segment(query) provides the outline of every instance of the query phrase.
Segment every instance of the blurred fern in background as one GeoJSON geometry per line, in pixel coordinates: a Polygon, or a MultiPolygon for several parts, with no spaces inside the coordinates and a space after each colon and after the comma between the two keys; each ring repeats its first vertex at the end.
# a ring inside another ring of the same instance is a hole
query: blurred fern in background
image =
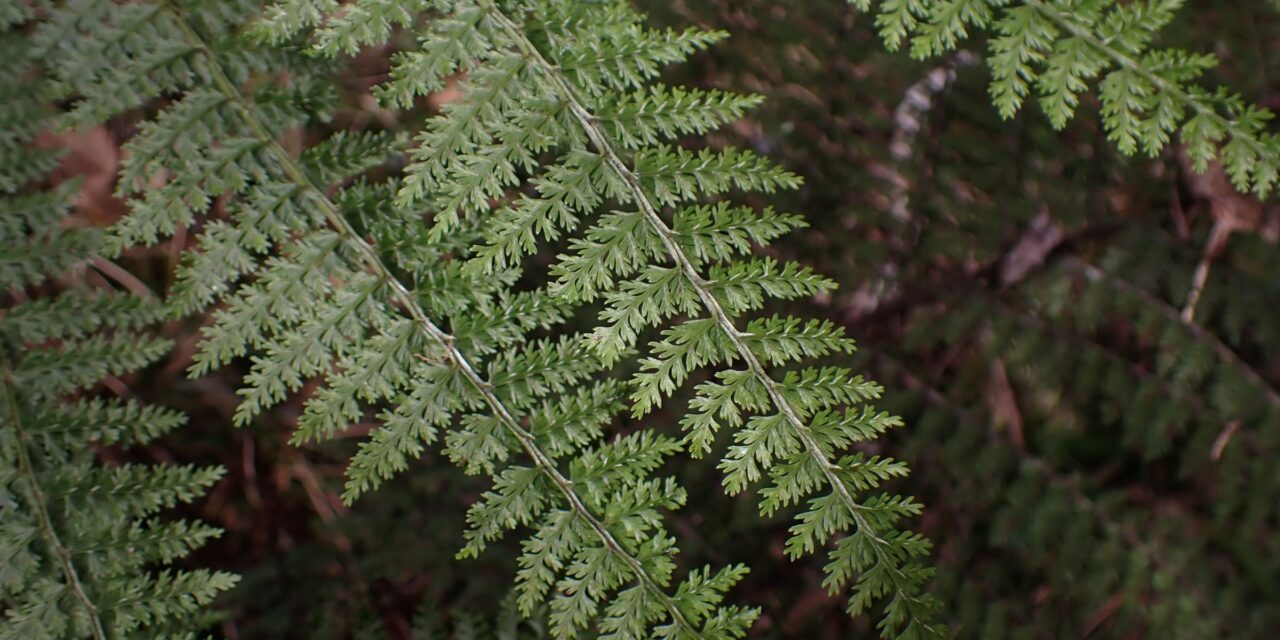
{"type": "MultiPolygon", "coordinates": [[[[83,275],[63,277],[87,270],[102,246],[98,229],[65,226],[79,184],[74,180],[53,186],[46,179],[59,163],[60,149],[33,145],[53,120],[59,85],[45,77],[19,31],[30,13],[7,14],[0,37],[0,56],[10,63],[0,73],[0,93],[6,96],[0,139],[5,155],[0,192],[0,394],[0,637],[17,640],[71,638],[192,637],[217,618],[205,606],[236,583],[236,576],[220,571],[178,569],[170,566],[221,532],[203,523],[158,518],[161,510],[198,499],[224,472],[221,468],[186,465],[96,464],[97,448],[146,444],[184,423],[183,414],[127,398],[102,398],[96,392],[99,381],[110,377],[117,391],[126,389],[118,378],[157,360],[171,347],[170,341],[148,335],[144,329],[164,314],[157,302],[120,290],[98,277],[102,286],[92,286],[83,275]]],[[[114,274],[110,266],[98,261],[96,270],[114,274]]]]}
{"type": "MultiPolygon", "coordinates": [[[[703,65],[708,78],[765,92],[764,112],[730,141],[779,149],[814,183],[840,185],[839,189],[805,189],[790,207],[814,212],[810,229],[789,249],[856,290],[819,303],[859,341],[859,361],[886,385],[889,407],[909,424],[885,445],[912,463],[911,491],[929,505],[922,530],[938,542],[938,595],[959,637],[1267,637],[1278,622],[1267,602],[1275,595],[1274,531],[1276,479],[1268,462],[1276,445],[1276,323],[1266,311],[1277,303],[1275,239],[1280,222],[1275,205],[1238,194],[1222,166],[1212,162],[1202,175],[1177,148],[1165,148],[1154,161],[1128,160],[1110,137],[1105,98],[1082,93],[1075,118],[1059,127],[1041,113],[1026,111],[1005,122],[988,91],[999,74],[975,55],[995,45],[974,28],[970,49],[919,62],[878,52],[871,17],[815,5],[778,10],[760,2],[693,10],[652,9],[676,22],[696,21],[732,30],[736,37],[703,65]],[[759,56],[767,47],[787,55],[759,56]]],[[[1240,88],[1248,101],[1274,105],[1275,38],[1280,15],[1263,7],[1183,6],[1161,37],[1179,47],[1228,52],[1206,83],[1240,88]]]]}

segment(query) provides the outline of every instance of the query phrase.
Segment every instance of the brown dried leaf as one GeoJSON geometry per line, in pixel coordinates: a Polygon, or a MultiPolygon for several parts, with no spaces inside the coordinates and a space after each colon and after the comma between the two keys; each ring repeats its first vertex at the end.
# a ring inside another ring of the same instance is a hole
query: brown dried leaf
{"type": "Polygon", "coordinates": [[[60,147],[67,150],[54,177],[56,183],[79,177],[83,182],[76,203],[78,215],[82,216],[88,224],[95,226],[106,226],[115,222],[126,210],[125,204],[114,196],[113,191],[121,157],[119,145],[104,124],[88,129],[56,133],[46,132],[37,139],[37,144],[46,147],[60,147]]]}
{"type": "Polygon", "coordinates": [[[1232,184],[1220,162],[1213,161],[1203,173],[1198,173],[1194,170],[1186,153],[1182,152],[1178,155],[1182,164],[1188,189],[1195,198],[1206,203],[1215,222],[1215,233],[1204,254],[1210,258],[1218,257],[1224,249],[1232,232],[1256,233],[1274,243],[1277,239],[1277,233],[1280,229],[1280,221],[1275,210],[1268,211],[1260,201],[1252,196],[1239,193],[1232,184]]]}
{"type": "Polygon", "coordinates": [[[986,387],[985,398],[995,425],[1008,431],[1010,441],[1019,452],[1026,452],[1025,444],[1024,423],[1017,402],[1015,392],[1010,382],[1006,368],[1002,360],[998,358],[992,361],[986,387]]]}

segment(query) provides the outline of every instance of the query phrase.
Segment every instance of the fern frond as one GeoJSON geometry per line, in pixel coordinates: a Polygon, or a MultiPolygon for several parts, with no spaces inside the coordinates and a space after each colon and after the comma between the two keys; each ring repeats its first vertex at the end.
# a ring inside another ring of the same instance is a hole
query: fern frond
{"type": "MultiPolygon", "coordinates": [[[[528,15],[491,2],[460,3],[443,17],[453,31],[483,45],[446,67],[470,69],[459,85],[463,95],[427,126],[400,197],[403,204],[422,202],[427,193],[446,194],[436,230],[448,230],[468,219],[486,219],[487,231],[466,269],[486,275],[510,268],[543,245],[572,233],[609,200],[626,207],[600,216],[553,266],[556,294],[581,303],[603,298],[602,323],[585,343],[606,364],[625,358],[645,333],[679,315],[691,320],[665,331],[637,376],[633,411],[641,417],[681,386],[696,368],[737,364],[745,368],[718,374],[735,381],[732,390],[701,386],[694,406],[717,406],[686,421],[707,423],[685,440],[700,450],[714,440],[716,416],[733,415],[738,442],[725,459],[728,487],[736,492],[774,472],[793,500],[823,494],[840,514],[828,530],[802,520],[795,534],[823,539],[847,530],[852,537],[833,552],[829,585],[837,590],[855,574],[851,610],[857,612],[879,595],[888,594],[884,635],[910,637],[941,631],[926,621],[933,603],[920,592],[929,571],[915,564],[929,547],[921,537],[895,532],[896,520],[919,511],[911,500],[858,499],[857,494],[902,471],[895,463],[862,464],[836,452],[851,442],[850,432],[894,426],[893,419],[865,420],[853,426],[816,431],[811,416],[878,397],[879,389],[840,369],[796,369],[776,378],[769,367],[852,348],[832,326],[783,318],[740,323],[744,314],[762,308],[766,299],[806,297],[829,290],[833,283],[796,264],[740,256],[801,223],[798,218],[721,203],[699,204],[703,198],[735,192],[796,188],[800,179],[753,153],[735,149],[693,151],[666,143],[669,137],[703,132],[737,117],[757,99],[691,89],[648,88],[658,69],[722,38],[721,32],[646,30],[625,2],[589,7],[567,2],[537,2],[528,15]],[[554,149],[557,158],[548,165],[495,163],[490,145],[509,150],[514,141],[525,159],[554,149]],[[538,122],[535,132],[516,141],[499,133],[538,122]],[[816,477],[796,480],[802,460],[812,461],[816,477]],[[503,202],[523,180],[517,165],[533,189],[503,202]],[[674,223],[663,215],[674,208],[674,223]]],[[[498,449],[487,429],[468,436],[468,457],[487,465],[498,449]]],[[[412,74],[392,72],[390,95],[408,96],[431,90],[436,80],[414,90],[412,74]]]]}
{"type": "MultiPolygon", "coordinates": [[[[480,237],[471,213],[507,187],[514,168],[531,166],[533,156],[516,139],[540,145],[517,128],[487,129],[489,115],[528,97],[519,93],[528,71],[514,55],[498,55],[496,72],[475,71],[468,79],[489,97],[421,142],[415,160],[447,162],[439,176],[397,185],[401,207],[386,207],[385,189],[351,180],[396,150],[389,136],[331,137],[295,158],[280,145],[277,132],[311,115],[314,101],[299,102],[297,92],[273,111],[271,82],[241,88],[264,71],[262,60],[224,29],[236,18],[220,15],[221,26],[206,28],[200,4],[153,3],[119,15],[144,14],[202,73],[168,90],[181,94],[129,143],[139,160],[128,168],[135,209],[115,230],[120,238],[150,241],[194,220],[219,198],[229,200],[231,217],[211,225],[180,275],[181,309],[221,300],[191,372],[198,375],[240,356],[252,359],[236,420],[245,423],[315,378],[323,382],[306,401],[297,440],[331,437],[376,410],[381,420],[351,461],[345,498],[352,501],[402,469],[450,426],[444,452],[469,470],[494,476],[494,488],[473,506],[463,555],[474,555],[508,529],[525,524],[537,533],[566,525],[574,543],[541,552],[528,548],[522,563],[544,569],[519,576],[527,611],[535,601],[550,599],[553,631],[569,638],[595,622],[628,638],[647,634],[661,624],[672,637],[703,638],[706,623],[745,629],[755,611],[715,605],[723,595],[713,589],[673,596],[674,541],[664,530],[660,513],[682,505],[685,493],[672,481],[648,477],[676,443],[645,439],[604,444],[602,424],[619,409],[617,386],[587,383],[602,368],[597,360],[581,358],[580,337],[529,342],[528,332],[560,322],[567,306],[542,292],[511,292],[509,277],[467,272],[451,262],[452,243],[466,247],[480,237]],[[634,447],[642,465],[599,465],[620,447],[634,447]],[[437,210],[432,228],[405,208],[421,198],[437,210]],[[710,608],[686,612],[684,598],[710,608]],[[423,245],[402,242],[406,234],[426,239],[423,245]],[[328,187],[345,183],[351,186],[330,196],[328,187]],[[161,169],[175,163],[181,169],[163,177],[161,169]]],[[[411,20],[402,3],[369,1],[350,4],[342,15],[326,17],[314,36],[328,52],[339,53],[411,20]]],[[[314,12],[290,22],[277,11],[258,24],[260,33],[277,39],[313,21],[314,12]]],[[[113,109],[90,87],[81,93],[83,109],[113,109]]],[[[309,63],[288,67],[323,97],[323,82],[310,80],[309,63]]],[[[84,59],[60,57],[64,78],[78,77],[84,59]]]]}
{"type": "MultiPolygon", "coordinates": [[[[979,0],[954,0],[932,3],[899,0],[878,2],[876,24],[891,50],[910,40],[912,57],[925,58],[956,50],[971,31],[991,30],[989,65],[992,71],[991,96],[1002,117],[1011,118],[1020,110],[1025,99],[1035,94],[1053,126],[1061,129],[1075,114],[1083,95],[1096,81],[1103,122],[1112,141],[1126,156],[1141,152],[1154,157],[1177,136],[1198,171],[1204,172],[1212,160],[1220,158],[1236,188],[1265,198],[1275,186],[1280,169],[1280,135],[1268,128],[1275,115],[1222,88],[1210,90],[1193,83],[1206,71],[1217,65],[1215,56],[1152,46],[1158,32],[1174,19],[1184,0],[1143,0],[1139,2],[1040,0],[996,4],[979,0]]],[[[872,11],[870,0],[851,0],[861,11],[872,11]]]]}
{"type": "MultiPolygon", "coordinates": [[[[235,585],[236,577],[224,572],[153,570],[158,565],[170,565],[221,532],[213,527],[180,521],[163,522],[153,517],[160,509],[196,499],[223,473],[220,468],[127,465],[107,468],[96,465],[93,444],[140,444],[168,432],[184,422],[182,414],[133,402],[93,398],[88,394],[102,378],[140,368],[158,359],[168,348],[167,341],[148,337],[138,329],[160,317],[164,310],[154,303],[117,293],[73,288],[56,295],[27,297],[48,287],[33,287],[96,254],[102,243],[96,231],[60,228],[78,184],[72,183],[48,190],[30,183],[25,194],[0,198],[0,231],[5,243],[4,287],[8,292],[0,317],[0,508],[0,638],[42,639],[132,637],[162,631],[176,635],[199,630],[207,623],[205,608],[214,597],[235,585]]],[[[49,85],[25,56],[9,60],[20,69],[2,83],[6,95],[20,95],[14,81],[29,82],[39,96],[49,85]]],[[[3,138],[18,143],[6,152],[39,168],[47,150],[26,158],[35,127],[5,131],[3,138]]],[[[53,110],[33,111],[43,128],[51,125],[53,110]]],[[[7,51],[15,34],[4,32],[0,36],[7,51]]]]}
{"type": "MultiPolygon", "coordinates": [[[[875,595],[890,594],[883,626],[886,635],[925,633],[924,615],[933,607],[919,592],[929,571],[906,563],[926,553],[928,544],[916,535],[885,535],[899,517],[919,510],[912,502],[894,499],[859,502],[851,479],[842,473],[828,446],[816,437],[806,417],[830,404],[862,401],[861,394],[845,392],[854,379],[835,378],[826,394],[806,390],[802,376],[790,371],[782,382],[773,377],[734,319],[743,311],[759,307],[763,296],[784,297],[810,295],[830,287],[830,283],[788,263],[774,279],[775,268],[770,261],[738,263],[704,272],[690,257],[660,213],[662,206],[675,206],[688,199],[721,192],[730,184],[740,189],[765,191],[796,186],[796,180],[741,152],[702,153],[696,169],[660,148],[656,155],[637,154],[628,162],[607,135],[582,97],[590,90],[576,89],[572,81],[531,42],[517,23],[494,10],[513,46],[538,63],[547,87],[563,98],[592,146],[602,155],[623,200],[635,203],[652,232],[659,238],[670,267],[642,272],[676,279],[687,293],[665,301],[653,291],[622,288],[603,318],[607,322],[625,295],[628,307],[642,299],[658,306],[661,314],[705,312],[725,341],[709,361],[715,364],[738,361],[745,365],[740,379],[746,382],[729,400],[748,411],[763,412],[734,436],[739,442],[766,441],[753,458],[747,449],[732,448],[721,466],[728,472],[727,487],[733,491],[735,472],[754,480],[750,465],[758,461],[763,469],[779,469],[775,482],[786,481],[787,467],[773,467],[774,459],[799,457],[813,460],[821,477],[811,488],[828,488],[832,493],[814,499],[814,506],[828,500],[840,514],[840,521],[821,531],[805,515],[793,530],[797,538],[853,529],[827,566],[832,590],[842,587],[850,574],[858,574],[849,610],[858,614],[875,595]],[[771,423],[782,427],[783,437],[772,440],[752,427],[771,423]],[[672,174],[672,185],[692,184],[668,187],[659,179],[645,179],[665,172],[672,174]],[[661,169],[647,169],[653,158],[672,158],[652,163],[661,169]]],[[[634,342],[635,332],[628,328],[613,345],[606,340],[599,348],[603,357],[610,358],[619,346],[634,342]]],[[[662,348],[678,353],[685,351],[679,343],[658,341],[662,348]]],[[[870,474],[857,474],[864,483],[875,486],[880,483],[870,474]]],[[[657,321],[661,318],[650,311],[648,320],[657,321]]]]}

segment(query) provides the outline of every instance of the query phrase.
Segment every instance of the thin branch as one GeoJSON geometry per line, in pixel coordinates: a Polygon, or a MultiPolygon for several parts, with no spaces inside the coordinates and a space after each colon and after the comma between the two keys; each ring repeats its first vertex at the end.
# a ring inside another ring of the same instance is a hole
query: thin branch
{"type": "Polygon", "coordinates": [[[111,261],[101,257],[94,257],[89,263],[94,269],[142,299],[153,302],[157,300],[155,293],[144,283],[133,274],[111,261]]]}
{"type": "Polygon", "coordinates": [[[1220,217],[1216,219],[1194,274],[1191,288],[1180,316],[1181,320],[1189,325],[1194,323],[1195,313],[1207,282],[1214,257],[1225,245],[1232,231],[1232,226],[1227,217],[1220,217]]]}

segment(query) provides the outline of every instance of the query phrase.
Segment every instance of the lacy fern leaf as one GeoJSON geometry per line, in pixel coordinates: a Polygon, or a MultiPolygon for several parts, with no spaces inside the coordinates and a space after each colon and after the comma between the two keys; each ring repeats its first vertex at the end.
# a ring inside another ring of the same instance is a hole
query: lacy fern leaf
{"type": "Polygon", "coordinates": [[[1034,94],[1053,125],[1061,129],[1077,111],[1083,93],[1096,83],[1103,122],[1110,138],[1122,153],[1156,155],[1177,136],[1199,171],[1204,172],[1212,160],[1220,158],[1237,189],[1265,198],[1275,187],[1280,170],[1280,135],[1268,128],[1275,114],[1245,102],[1240,96],[1223,89],[1206,89],[1193,82],[1218,63],[1214,56],[1151,46],[1158,32],[1174,19],[1184,0],[1143,0],[1136,2],[1065,0],[1032,0],[994,3],[987,0],[952,0],[930,3],[908,0],[848,0],[861,11],[877,10],[876,24],[890,50],[909,43],[912,57],[925,58],[953,51],[973,32],[990,30],[988,65],[992,71],[991,98],[1002,116],[1011,119],[1034,94]]]}
{"type": "MultiPolygon", "coordinates": [[[[555,295],[578,304],[603,301],[600,323],[584,343],[606,365],[629,357],[643,336],[682,315],[687,320],[663,331],[634,381],[633,415],[643,417],[678,389],[696,368],[723,367],[715,382],[699,384],[685,442],[701,452],[709,448],[721,423],[733,428],[735,442],[721,464],[732,494],[763,480],[772,483],[774,507],[809,501],[792,533],[806,551],[847,533],[831,554],[828,584],[833,591],[852,585],[851,612],[857,614],[882,595],[889,596],[881,626],[886,637],[926,637],[943,631],[928,620],[935,605],[921,590],[931,571],[918,562],[930,547],[920,536],[896,531],[899,519],[919,512],[918,504],[903,498],[858,498],[860,493],[905,470],[898,462],[864,463],[839,451],[853,442],[848,431],[860,427],[862,437],[897,422],[850,417],[846,430],[816,430],[811,417],[875,399],[880,389],[842,368],[800,368],[775,374],[770,368],[853,348],[831,325],[790,318],[748,320],[767,300],[806,297],[830,290],[834,284],[800,265],[748,257],[753,247],[802,224],[797,217],[705,200],[744,191],[770,192],[799,186],[798,178],[748,150],[693,150],[671,144],[675,136],[704,132],[738,117],[759,99],[652,83],[659,69],[725,37],[721,32],[648,30],[627,3],[548,2],[528,3],[461,2],[435,4],[440,17],[430,21],[470,47],[445,51],[430,25],[421,37],[423,51],[403,54],[382,94],[400,102],[438,88],[441,74],[465,68],[461,99],[450,104],[420,132],[398,203],[437,210],[432,235],[438,239],[469,223],[483,227],[481,243],[469,252],[466,272],[486,276],[521,267],[523,257],[567,236],[571,245],[552,268],[555,295]],[[427,60],[426,78],[409,71],[427,60]],[[556,159],[548,164],[536,159],[553,151],[556,159]]],[[[493,456],[476,433],[468,459],[484,461],[493,456]]],[[[343,50],[320,37],[314,47],[333,55],[343,50]]]]}
{"type": "MultiPolygon", "coordinates": [[[[252,7],[213,7],[197,1],[121,6],[100,2],[97,21],[86,24],[85,51],[49,52],[63,79],[81,78],[76,113],[103,112],[149,104],[146,83],[117,94],[135,97],[137,105],[104,100],[93,70],[109,64],[129,69],[148,64],[147,53],[119,47],[114,38],[122,26],[146,25],[153,41],[193,72],[162,87],[175,96],[127,145],[132,159],[121,188],[134,204],[132,213],[113,230],[120,241],[153,241],[205,215],[215,218],[179,270],[175,311],[220,301],[191,372],[198,375],[242,356],[251,359],[236,420],[245,424],[313,379],[322,382],[305,403],[298,440],[332,437],[373,413],[381,422],[351,461],[346,499],[368,492],[441,439],[447,455],[469,471],[493,476],[494,487],[474,505],[462,555],[473,555],[507,530],[523,525],[531,529],[517,582],[524,611],[549,598],[553,632],[571,638],[590,625],[621,638],[651,634],[680,639],[742,634],[756,610],[718,604],[743,571],[733,567],[673,584],[675,542],[664,530],[660,513],[683,505],[684,489],[651,473],[678,447],[673,441],[645,436],[605,442],[603,426],[619,408],[617,385],[589,381],[603,369],[600,361],[579,358],[581,337],[529,340],[530,331],[558,324],[567,304],[540,291],[513,291],[506,273],[474,273],[450,258],[481,237],[467,213],[506,186],[514,164],[531,162],[523,144],[540,145],[536,136],[508,145],[490,145],[486,159],[450,165],[456,179],[447,190],[430,181],[392,189],[430,188],[435,212],[431,225],[405,207],[386,207],[386,186],[352,179],[397,150],[387,137],[335,135],[297,157],[279,144],[280,131],[325,116],[333,94],[314,59],[245,43],[234,30],[252,7]],[[270,80],[286,68],[289,85],[270,80]],[[623,451],[635,462],[616,465],[623,451]]],[[[393,3],[362,3],[318,28],[316,38],[340,52],[367,38],[380,37],[406,14],[393,3]]],[[[449,159],[479,134],[462,125],[422,149],[449,159]]],[[[290,22],[272,11],[258,32],[278,41],[309,19],[290,22]]],[[[494,77],[496,94],[519,73],[519,65],[509,61],[494,77]]],[[[84,15],[83,7],[67,7],[49,29],[84,15]]]]}
{"type": "Polygon", "coordinates": [[[683,505],[686,491],[657,470],[680,450],[709,451],[722,424],[734,433],[720,465],[730,494],[762,484],[763,512],[800,505],[790,548],[796,557],[830,544],[827,585],[835,592],[851,586],[850,612],[860,612],[886,596],[881,627],[886,638],[942,634],[925,593],[927,540],[897,527],[920,507],[908,498],[861,495],[906,472],[903,464],[846,450],[898,423],[866,406],[881,390],[842,366],[804,367],[800,361],[851,351],[853,345],[832,324],[787,317],[755,317],[769,301],[809,297],[832,290],[833,282],[796,263],[751,256],[755,248],[803,224],[798,216],[731,204],[734,194],[796,188],[801,179],[750,150],[686,148],[677,137],[703,134],[740,116],[760,98],[656,84],[659,70],[725,38],[723,32],[649,29],[626,3],[361,0],[344,4],[290,0],[260,12],[253,2],[157,1],[120,5],[104,0],[76,0],[57,7],[33,39],[60,81],[73,88],[70,122],[90,122],[131,109],[151,114],[128,142],[119,188],[132,210],[112,231],[113,247],[152,242],[201,220],[204,230],[179,269],[170,309],[180,314],[216,304],[190,372],[197,376],[241,358],[249,363],[235,420],[242,425],[307,387],[295,442],[334,437],[365,421],[377,422],[350,462],[345,500],[368,493],[436,444],[466,472],[490,476],[493,486],[472,506],[460,556],[473,556],[511,529],[527,528],[516,578],[517,605],[526,615],[546,601],[552,634],[568,639],[593,629],[604,637],[732,638],[744,636],[759,610],[723,602],[746,567],[698,568],[677,579],[676,546],[662,515],[683,505]],[[387,39],[396,30],[414,31],[419,47],[400,53],[380,94],[391,108],[403,108],[456,75],[462,98],[448,104],[414,137],[403,178],[367,173],[403,150],[404,139],[374,132],[330,135],[294,154],[280,139],[293,126],[322,123],[339,99],[326,73],[329,59],[387,39]],[[704,369],[715,378],[695,386],[684,439],[646,429],[606,438],[619,412],[645,417],[704,369]],[[528,257],[560,239],[569,242],[544,288],[519,287],[528,257]],[[615,368],[652,337],[640,371],[628,384],[615,368]],[[592,331],[567,330],[566,318],[585,318],[587,305],[603,305],[592,331]],[[75,47],[55,46],[71,29],[78,32],[75,47]],[[238,26],[247,21],[258,44],[246,42],[238,26]],[[311,54],[294,46],[304,34],[311,54]]]}
{"type": "MultiPolygon", "coordinates": [[[[35,295],[56,287],[49,280],[95,256],[102,236],[92,229],[62,229],[76,183],[45,190],[19,177],[5,183],[0,201],[0,231],[5,247],[0,279],[7,293],[0,314],[0,521],[0,638],[19,640],[138,637],[193,637],[213,620],[205,605],[236,582],[235,576],[218,571],[163,569],[221,532],[199,523],[164,520],[157,516],[164,509],[196,499],[223,474],[220,468],[124,465],[106,468],[95,464],[96,446],[141,444],[160,436],[183,424],[182,414],[128,400],[102,400],[88,393],[102,378],[124,374],[154,361],[169,349],[168,341],[146,335],[140,328],[162,317],[162,307],[116,291],[71,289],[55,295],[35,295]]],[[[0,49],[15,55],[0,78],[0,89],[38,119],[0,133],[7,157],[38,171],[48,168],[57,151],[32,149],[33,135],[51,124],[53,112],[45,103],[54,93],[33,62],[18,53],[22,39],[12,32],[0,33],[0,49]]]]}

